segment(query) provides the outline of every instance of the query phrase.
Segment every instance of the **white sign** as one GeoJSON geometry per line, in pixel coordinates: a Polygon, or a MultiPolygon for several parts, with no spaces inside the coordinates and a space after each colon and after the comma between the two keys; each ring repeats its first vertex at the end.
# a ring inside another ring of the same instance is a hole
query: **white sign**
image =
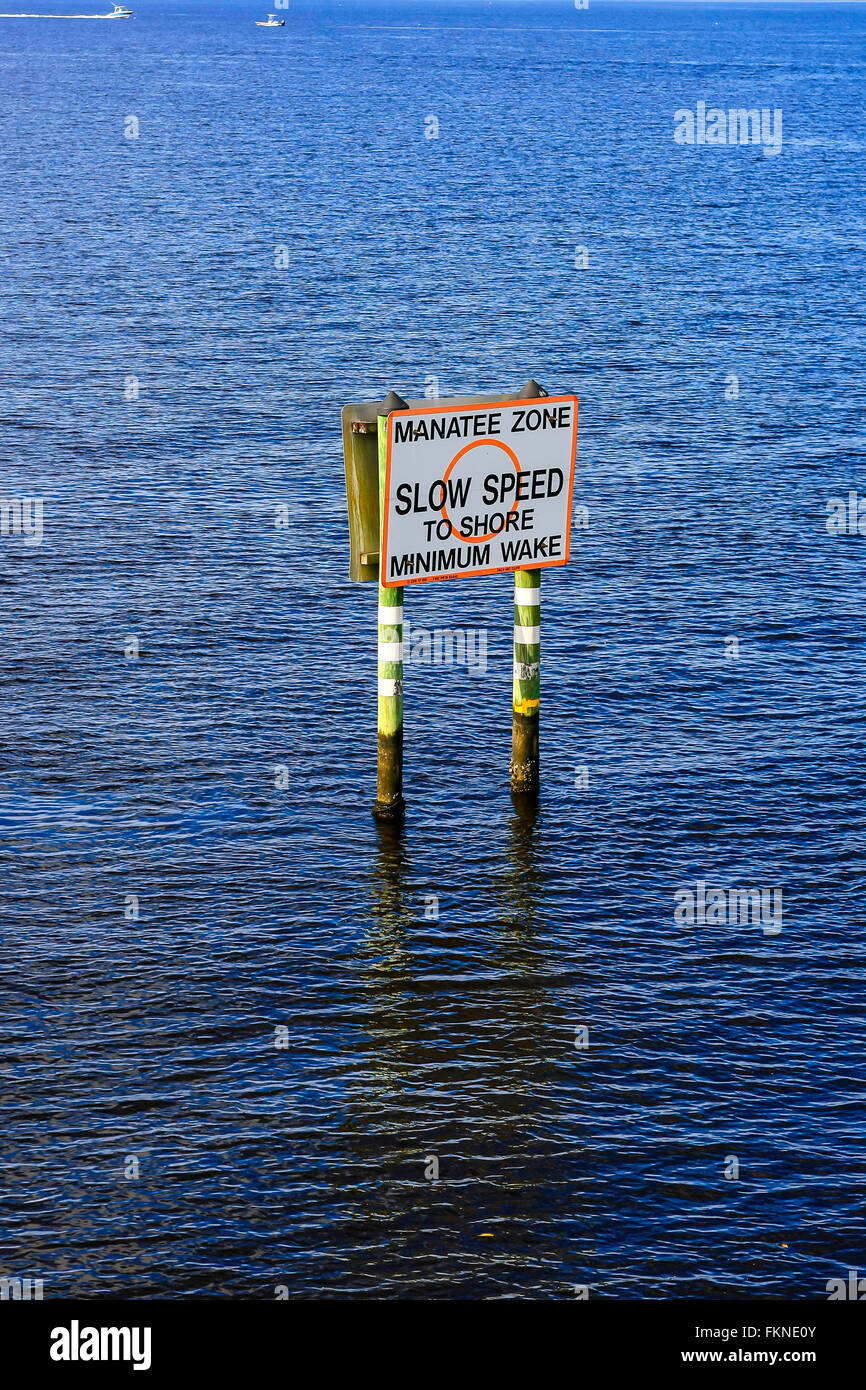
{"type": "Polygon", "coordinates": [[[462,575],[479,575],[563,565],[569,560],[571,507],[577,435],[578,398],[570,395],[394,411],[388,418],[384,527],[380,572],[382,585],[393,587],[462,575]]]}

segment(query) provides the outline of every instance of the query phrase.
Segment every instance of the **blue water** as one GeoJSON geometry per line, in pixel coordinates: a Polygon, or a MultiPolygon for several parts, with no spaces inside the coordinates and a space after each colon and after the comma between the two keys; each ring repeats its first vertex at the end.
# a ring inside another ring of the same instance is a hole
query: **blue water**
{"type": "Polygon", "coordinates": [[[292,4],[282,31],[256,30],[257,6],[141,4],[131,22],[0,21],[0,234],[4,331],[0,345],[2,494],[44,498],[43,544],[0,536],[3,696],[0,1274],[43,1277],[46,1297],[73,1296],[532,1297],[767,1297],[826,1298],[825,1281],[866,1263],[864,1116],[864,536],[827,534],[827,501],[866,489],[863,116],[866,8],[853,6],[406,4],[385,8],[292,4]],[[581,399],[577,501],[590,512],[567,566],[542,580],[542,797],[535,817],[509,797],[512,584],[508,575],[409,588],[405,612],[417,625],[487,629],[488,671],[417,665],[406,670],[406,831],[380,832],[374,822],[376,588],[350,584],[339,417],[344,402],[404,394],[513,390],[530,376],[581,399]],[[698,103],[783,110],[782,152],[674,144],[674,111],[698,103]],[[675,922],[675,892],[697,883],[783,891],[783,929],[675,922]]]}

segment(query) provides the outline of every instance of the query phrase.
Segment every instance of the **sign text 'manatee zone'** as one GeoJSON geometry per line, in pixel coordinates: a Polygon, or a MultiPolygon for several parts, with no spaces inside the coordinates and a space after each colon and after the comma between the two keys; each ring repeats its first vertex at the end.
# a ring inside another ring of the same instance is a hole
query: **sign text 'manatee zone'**
{"type": "MultiPolygon", "coordinates": [[[[430,440],[489,436],[498,437],[501,432],[501,411],[476,414],[454,415],[428,420],[396,419],[394,437],[396,443],[416,442],[420,439],[430,440]]],[[[571,404],[557,408],[549,407],[515,408],[511,432],[516,434],[551,428],[567,428],[572,425],[571,404]]]]}
{"type": "Polygon", "coordinates": [[[524,567],[542,567],[566,563],[568,557],[578,401],[572,396],[545,398],[537,402],[500,402],[479,407],[433,407],[393,413],[389,418],[381,581],[390,587],[461,574],[477,575],[524,567]]]}

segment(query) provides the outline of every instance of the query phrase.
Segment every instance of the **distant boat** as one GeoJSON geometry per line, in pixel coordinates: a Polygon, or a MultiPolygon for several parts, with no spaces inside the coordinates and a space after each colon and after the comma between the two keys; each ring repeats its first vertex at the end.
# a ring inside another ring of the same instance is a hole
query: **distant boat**
{"type": "Polygon", "coordinates": [[[115,4],[113,10],[112,14],[107,17],[111,18],[128,18],[133,17],[133,12],[123,5],[115,4]]]}
{"type": "Polygon", "coordinates": [[[269,14],[267,20],[263,21],[255,21],[257,27],[283,27],[285,24],[285,19],[277,19],[274,14],[269,14]]]}

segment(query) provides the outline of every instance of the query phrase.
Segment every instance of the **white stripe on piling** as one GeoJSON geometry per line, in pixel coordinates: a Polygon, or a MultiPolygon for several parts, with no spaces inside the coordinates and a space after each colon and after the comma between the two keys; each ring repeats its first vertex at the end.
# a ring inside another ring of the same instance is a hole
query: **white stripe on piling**
{"type": "Polygon", "coordinates": [[[387,642],[379,641],[378,646],[378,662],[401,662],[403,659],[403,645],[402,641],[396,642],[387,642]]]}
{"type": "Polygon", "coordinates": [[[391,698],[402,694],[403,688],[403,683],[402,679],[392,679],[379,677],[378,680],[378,695],[391,698]]]}
{"type": "Polygon", "coordinates": [[[515,601],[522,607],[540,606],[540,587],[527,588],[515,586],[515,601]]]}

